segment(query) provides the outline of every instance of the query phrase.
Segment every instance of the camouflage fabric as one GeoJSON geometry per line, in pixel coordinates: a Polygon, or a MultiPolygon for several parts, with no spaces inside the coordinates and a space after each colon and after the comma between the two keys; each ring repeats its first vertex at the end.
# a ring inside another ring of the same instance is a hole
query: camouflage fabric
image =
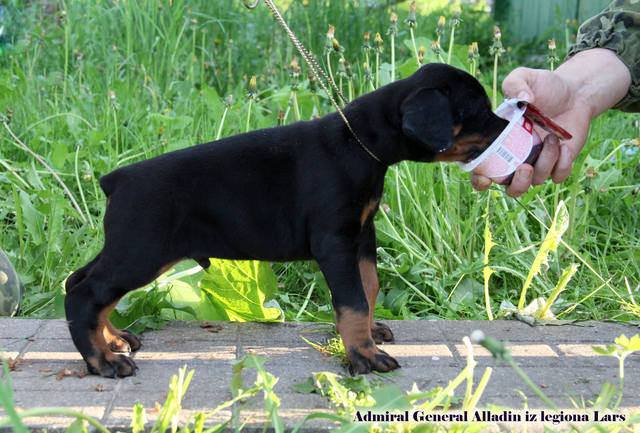
{"type": "Polygon", "coordinates": [[[593,48],[605,48],[615,51],[620,60],[624,62],[631,72],[632,82],[628,94],[618,103],[613,107],[625,111],[640,112],[640,0],[615,0],[601,13],[587,20],[580,26],[575,44],[569,49],[568,57],[581,51],[593,48]]]}
{"type": "Polygon", "coordinates": [[[19,308],[22,295],[24,289],[14,269],[9,260],[2,250],[0,248],[0,316],[12,316],[16,314],[19,308]]]}

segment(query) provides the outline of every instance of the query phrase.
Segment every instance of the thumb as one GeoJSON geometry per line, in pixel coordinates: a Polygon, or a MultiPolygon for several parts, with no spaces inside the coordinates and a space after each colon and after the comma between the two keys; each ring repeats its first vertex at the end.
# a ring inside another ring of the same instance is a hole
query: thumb
{"type": "Polygon", "coordinates": [[[520,67],[513,70],[504,80],[502,84],[502,90],[505,97],[512,98],[516,98],[530,102],[534,102],[534,93],[532,90],[533,84],[535,80],[535,70],[528,68],[520,67]]]}

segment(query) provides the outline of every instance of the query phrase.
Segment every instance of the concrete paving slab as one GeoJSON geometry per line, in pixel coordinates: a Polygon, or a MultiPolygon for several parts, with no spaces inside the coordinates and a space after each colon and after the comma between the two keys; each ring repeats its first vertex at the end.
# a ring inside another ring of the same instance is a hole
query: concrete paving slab
{"type": "Polygon", "coordinates": [[[38,330],[43,324],[47,323],[47,321],[36,319],[22,319],[0,318],[0,337],[5,338],[25,339],[35,336],[38,330]]]}
{"type": "MultiPolygon", "coordinates": [[[[60,390],[51,390],[34,392],[26,390],[14,389],[14,396],[16,407],[23,410],[36,408],[57,407],[63,407],[70,410],[77,411],[97,419],[101,419],[105,413],[105,409],[110,403],[112,396],[110,392],[82,391],[61,393],[60,390]]],[[[37,432],[47,430],[48,433],[60,431],[64,432],[74,419],[60,415],[48,414],[50,415],[26,418],[24,422],[31,432],[37,432]]],[[[9,428],[4,431],[11,431],[9,428]]]]}
{"type": "Polygon", "coordinates": [[[66,339],[38,337],[34,338],[26,348],[22,356],[25,361],[40,361],[53,362],[76,361],[82,360],[81,356],[75,347],[70,337],[68,335],[66,339]]]}
{"type": "Polygon", "coordinates": [[[69,329],[67,323],[65,319],[53,319],[49,320],[43,321],[42,325],[38,331],[35,337],[42,337],[51,340],[61,339],[64,340],[70,339],[69,329]]]}
{"type": "Polygon", "coordinates": [[[112,392],[115,387],[115,380],[86,374],[86,367],[84,361],[51,362],[45,361],[26,361],[21,363],[16,370],[11,372],[11,378],[15,390],[38,392],[43,391],[57,391],[64,390],[61,396],[71,393],[99,390],[98,392],[112,392]]]}
{"type": "MultiPolygon", "coordinates": [[[[422,328],[437,335],[435,331],[439,330],[444,337],[444,341],[457,343],[461,341],[464,336],[470,336],[472,331],[477,329],[482,330],[485,334],[511,343],[544,341],[548,339],[556,344],[580,342],[589,343],[595,343],[603,341],[603,337],[616,336],[623,334],[628,336],[637,334],[640,330],[637,326],[602,322],[580,322],[575,325],[560,325],[530,326],[520,321],[510,320],[478,321],[462,321],[456,322],[456,326],[451,326],[451,321],[417,321],[415,325],[418,329],[422,328]]],[[[428,335],[424,337],[418,337],[417,341],[442,341],[440,340],[432,340],[428,335]]],[[[404,321],[402,327],[407,323],[410,327],[412,321],[404,321]]]]}
{"type": "Polygon", "coordinates": [[[414,343],[417,342],[445,342],[449,340],[445,337],[446,328],[441,321],[417,320],[401,321],[386,320],[382,322],[389,326],[393,333],[395,342],[399,343],[406,342],[414,343]]]}
{"type": "Polygon", "coordinates": [[[136,362],[138,369],[135,376],[117,379],[112,381],[120,384],[120,390],[126,392],[150,394],[154,392],[158,395],[166,395],[172,376],[178,375],[180,369],[186,366],[187,372],[194,371],[193,378],[189,386],[189,393],[200,393],[218,396],[228,391],[232,375],[232,365],[230,361],[208,361],[196,360],[175,362],[177,361],[151,361],[136,362]]]}
{"type": "Polygon", "coordinates": [[[174,321],[171,327],[166,327],[162,329],[146,331],[142,336],[143,342],[159,340],[167,342],[169,344],[177,344],[183,341],[211,341],[218,342],[222,341],[231,342],[235,342],[237,338],[237,333],[238,323],[232,322],[212,322],[190,321],[174,321]]]}
{"type": "Polygon", "coordinates": [[[425,392],[440,387],[445,388],[462,370],[462,368],[441,363],[437,364],[436,363],[426,366],[410,366],[402,364],[402,368],[393,374],[392,378],[384,383],[396,384],[401,390],[408,391],[412,389],[414,382],[420,391],[425,392]]]}
{"type": "MultiPolygon", "coordinates": [[[[517,343],[509,346],[513,358],[520,367],[545,365],[546,368],[556,368],[564,365],[564,358],[557,353],[552,346],[545,344],[535,344],[517,343]]],[[[479,366],[496,365],[490,352],[480,345],[472,345],[474,359],[475,359],[479,366]]],[[[468,351],[464,344],[455,344],[454,347],[461,360],[461,361],[466,359],[468,351]]]]}
{"type": "Polygon", "coordinates": [[[29,342],[24,339],[0,338],[0,358],[15,358],[22,352],[29,342]]]}
{"type": "Polygon", "coordinates": [[[326,324],[310,323],[243,323],[238,329],[238,333],[239,341],[247,343],[257,343],[265,345],[268,343],[285,343],[295,345],[306,345],[302,337],[312,341],[316,339],[325,339],[331,335],[328,331],[332,328],[326,324]]]}
{"type": "MultiPolygon", "coordinates": [[[[64,369],[84,372],[85,365],[72,343],[64,320],[41,321],[36,320],[0,319],[0,345],[6,354],[20,356],[23,362],[11,374],[18,410],[52,405],[82,410],[94,416],[114,431],[128,431],[133,405],[138,401],[145,406],[149,421],[157,416],[156,403],[164,403],[170,379],[184,365],[196,371],[183,403],[182,421],[197,413],[209,411],[232,397],[229,387],[233,375],[232,364],[250,352],[268,358],[265,369],[279,379],[274,389],[281,402],[280,413],[287,428],[294,429],[309,413],[321,411],[335,412],[323,396],[293,393],[290,386],[305,381],[315,371],[328,371],[347,376],[346,369],[307,344],[302,337],[321,344],[333,336],[325,324],[294,323],[274,324],[216,322],[212,328],[202,328],[200,322],[173,322],[164,329],[143,333],[141,350],[132,354],[139,368],[136,376],[122,379],[66,376],[56,381],[56,373],[64,369]]],[[[480,328],[488,335],[510,342],[513,357],[535,384],[563,409],[569,410],[572,406],[568,391],[579,401],[592,402],[600,391],[604,380],[618,385],[618,363],[614,358],[595,355],[590,344],[609,344],[622,333],[631,336],[640,332],[639,328],[615,324],[590,323],[589,327],[567,326],[532,327],[519,322],[503,321],[384,321],[393,329],[396,340],[380,347],[400,361],[402,369],[384,377],[369,375],[369,380],[395,384],[408,392],[414,383],[423,391],[445,386],[465,368],[467,352],[461,338],[480,328]]],[[[474,345],[474,357],[478,364],[474,375],[476,386],[487,366],[494,370],[480,403],[480,408],[492,404],[519,410],[525,406],[518,389],[526,393],[528,408],[540,410],[545,404],[533,394],[510,367],[497,364],[483,348],[474,345]]],[[[629,356],[625,363],[625,395],[620,413],[640,410],[640,354],[629,356]]],[[[248,420],[249,431],[262,431],[266,418],[261,394],[241,411],[241,420],[248,420]]],[[[69,425],[68,419],[52,416],[29,420],[33,431],[61,432],[69,425]]],[[[332,430],[336,425],[324,420],[318,420],[306,426],[303,432],[332,430]]],[[[206,422],[211,425],[226,421],[231,415],[231,409],[226,409],[206,422]]],[[[486,431],[499,431],[518,424],[492,423],[486,431]]],[[[247,387],[255,381],[255,372],[250,370],[242,374],[247,387]]],[[[529,432],[542,431],[544,425],[527,424],[529,432]]],[[[464,383],[455,394],[464,395],[464,383]]]]}
{"type": "Polygon", "coordinates": [[[180,340],[181,341],[159,339],[151,340],[142,337],[142,348],[135,353],[135,362],[144,361],[162,360],[167,361],[206,360],[236,360],[237,347],[234,342],[216,341],[204,340],[200,341],[180,340]]]}

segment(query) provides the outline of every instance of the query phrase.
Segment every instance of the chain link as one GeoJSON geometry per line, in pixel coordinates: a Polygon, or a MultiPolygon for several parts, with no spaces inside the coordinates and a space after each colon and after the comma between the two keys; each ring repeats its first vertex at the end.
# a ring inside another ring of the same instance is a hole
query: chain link
{"type": "MultiPolygon", "coordinates": [[[[302,44],[287,24],[271,0],[264,0],[266,5],[283,28],[313,73],[328,97],[334,107],[338,112],[350,132],[359,144],[373,159],[382,164],[382,162],[359,138],[355,132],[338,104],[332,96],[325,83],[320,76],[320,75],[329,83],[332,88],[340,98],[343,103],[347,102],[345,97],[335,84],[326,74],[313,57],[302,44]]],[[[256,7],[259,0],[256,1],[252,7],[256,7]]]]}

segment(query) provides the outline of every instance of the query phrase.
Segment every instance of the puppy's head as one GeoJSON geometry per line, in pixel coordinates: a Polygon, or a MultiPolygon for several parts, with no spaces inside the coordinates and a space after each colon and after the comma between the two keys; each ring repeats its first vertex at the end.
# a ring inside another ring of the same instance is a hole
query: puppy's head
{"type": "Polygon", "coordinates": [[[423,161],[470,161],[483,152],[508,124],[506,120],[500,118],[492,112],[490,102],[482,86],[475,78],[463,71],[444,64],[430,64],[422,67],[412,76],[406,80],[411,83],[412,91],[401,101],[400,108],[402,133],[411,144],[412,159],[423,161]]]}

